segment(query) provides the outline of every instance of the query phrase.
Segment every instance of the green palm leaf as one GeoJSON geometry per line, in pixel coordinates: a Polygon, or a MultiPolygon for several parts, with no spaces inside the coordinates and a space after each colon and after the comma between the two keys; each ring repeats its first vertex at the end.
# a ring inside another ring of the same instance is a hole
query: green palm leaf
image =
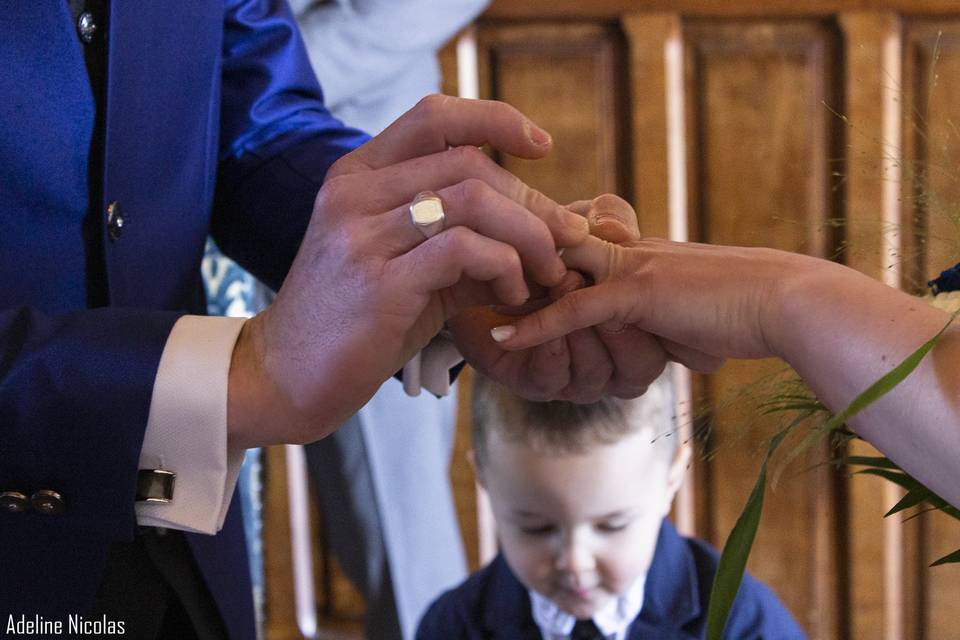
{"type": "MultiPolygon", "coordinates": [[[[742,580],[746,564],[755,539],[761,516],[769,460],[785,437],[799,421],[806,418],[808,414],[801,416],[773,438],[761,467],[757,481],[723,549],[711,592],[707,622],[707,640],[721,640],[733,602],[742,580]]],[[[829,418],[824,425],[813,430],[789,457],[790,461],[825,435],[838,430],[847,431],[845,425],[848,420],[888,393],[913,372],[922,360],[932,349],[953,321],[953,316],[937,334],[908,356],[890,372],[883,376],[852,401],[845,409],[829,418]]],[[[909,492],[926,488],[891,464],[879,463],[877,468],[869,468],[857,472],[883,477],[905,488],[909,492]]],[[[792,396],[787,402],[774,401],[767,406],[780,405],[791,408],[799,404],[809,411],[812,407],[792,396]]],[[[960,550],[938,560],[932,566],[960,561],[960,550]]],[[[927,500],[938,497],[928,491],[927,500]]]]}
{"type": "Polygon", "coordinates": [[[933,567],[938,566],[945,564],[956,563],[960,563],[960,549],[959,549],[941,558],[934,562],[929,566],[933,567]]]}

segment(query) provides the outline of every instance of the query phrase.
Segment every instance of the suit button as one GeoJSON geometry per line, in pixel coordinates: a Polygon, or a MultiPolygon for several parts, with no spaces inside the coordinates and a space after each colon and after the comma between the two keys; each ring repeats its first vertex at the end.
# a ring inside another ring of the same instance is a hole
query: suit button
{"type": "Polygon", "coordinates": [[[122,208],[119,202],[114,201],[109,204],[107,208],[107,226],[110,239],[114,241],[119,240],[122,235],[125,222],[123,214],[122,208]]]}
{"type": "Polygon", "coordinates": [[[29,505],[29,501],[25,495],[17,491],[5,491],[0,493],[0,512],[17,513],[25,511],[29,505]]]}
{"type": "Polygon", "coordinates": [[[35,510],[41,513],[49,515],[61,515],[65,510],[65,504],[60,494],[51,490],[39,490],[32,495],[30,499],[32,505],[35,510]]]}
{"type": "Polygon", "coordinates": [[[98,27],[94,15],[89,12],[82,12],[78,18],[77,24],[78,34],[83,42],[89,44],[94,40],[98,27]]]}

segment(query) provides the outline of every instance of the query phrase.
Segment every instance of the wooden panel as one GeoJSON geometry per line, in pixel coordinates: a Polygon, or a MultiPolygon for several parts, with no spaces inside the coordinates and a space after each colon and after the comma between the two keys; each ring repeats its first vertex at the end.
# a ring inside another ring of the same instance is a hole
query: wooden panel
{"type": "Polygon", "coordinates": [[[623,165],[618,159],[629,151],[617,143],[619,122],[618,75],[623,52],[617,30],[594,25],[566,24],[534,26],[510,26],[482,30],[479,36],[482,97],[504,100],[515,106],[551,133],[555,141],[554,151],[545,159],[534,162],[507,157],[498,158],[503,166],[529,184],[563,203],[621,190],[623,165]]]}
{"type": "Polygon", "coordinates": [[[830,16],[840,12],[860,10],[883,11],[896,11],[912,14],[956,14],[958,10],[956,0],[721,0],[588,0],[553,0],[548,3],[541,0],[524,1],[512,0],[494,0],[485,16],[490,17],[518,19],[594,18],[598,19],[617,17],[628,13],[649,12],[674,12],[685,17],[771,17],[830,16]]]}
{"type": "MultiPolygon", "coordinates": [[[[846,43],[844,124],[846,128],[847,148],[843,174],[846,200],[844,261],[850,266],[894,286],[899,284],[896,251],[903,237],[897,230],[900,214],[896,193],[889,190],[888,185],[899,177],[900,131],[894,118],[900,83],[899,57],[895,49],[898,45],[899,21],[895,14],[850,12],[840,17],[846,43]]],[[[883,521],[882,516],[897,499],[896,490],[882,480],[853,476],[849,482],[849,503],[847,507],[850,568],[848,591],[851,603],[851,630],[854,638],[901,638],[907,628],[916,624],[904,618],[907,591],[904,587],[903,529],[883,521]]],[[[854,441],[849,452],[855,455],[879,455],[872,446],[854,441]]]]}
{"type": "Polygon", "coordinates": [[[907,55],[906,84],[909,93],[904,127],[910,134],[907,144],[909,174],[905,177],[909,183],[908,201],[912,206],[915,233],[918,237],[913,253],[907,257],[919,266],[917,280],[909,283],[919,290],[924,289],[926,281],[960,260],[960,23],[956,22],[918,23],[910,29],[907,55]]]}
{"type": "MultiPolygon", "coordinates": [[[[286,462],[284,447],[277,446],[264,449],[263,475],[264,479],[263,545],[265,580],[267,585],[265,603],[265,630],[267,640],[298,640],[304,637],[297,624],[292,566],[290,519],[286,462]]],[[[317,501],[311,489],[310,512],[311,534],[318,622],[319,631],[331,640],[347,640],[359,637],[364,607],[364,599],[347,579],[330,551],[321,544],[323,524],[316,508],[317,501]]]]}
{"type": "MultiPolygon", "coordinates": [[[[904,185],[908,216],[906,225],[914,232],[908,235],[915,240],[906,258],[912,278],[907,284],[920,289],[926,281],[960,260],[960,107],[960,21],[917,22],[908,26],[905,72],[906,101],[905,118],[907,172],[904,185]]],[[[956,622],[960,617],[960,566],[955,565],[933,568],[926,566],[933,560],[960,547],[960,523],[933,512],[918,519],[911,526],[919,525],[921,541],[908,569],[917,576],[921,589],[917,602],[923,612],[919,632],[915,637],[935,639],[956,636],[956,622]]]]}
{"type": "Polygon", "coordinates": [[[282,446],[263,449],[263,506],[263,543],[265,582],[267,586],[265,602],[265,619],[266,635],[269,640],[290,640],[302,638],[296,623],[294,588],[291,566],[290,535],[290,524],[284,450],[282,446]]]}
{"type": "Polygon", "coordinates": [[[667,48],[671,39],[679,38],[680,24],[678,16],[671,14],[641,14],[624,17],[623,24],[628,41],[630,69],[629,96],[632,136],[633,193],[626,196],[635,204],[643,235],[670,238],[670,166],[668,160],[668,137],[670,130],[668,108],[667,48]]]}
{"type": "MultiPolygon", "coordinates": [[[[836,121],[823,105],[834,102],[832,70],[836,67],[836,32],[816,22],[725,23],[708,21],[691,24],[685,31],[689,85],[687,97],[693,125],[690,133],[691,169],[697,177],[692,195],[691,239],[715,243],[766,246],[824,256],[831,242],[826,223],[832,208],[828,161],[836,121]]],[[[748,570],[774,588],[812,637],[833,638],[840,636],[836,556],[841,543],[835,515],[836,483],[828,466],[806,473],[802,459],[785,471],[776,490],[770,494],[748,570]]],[[[755,481],[762,452],[779,422],[760,418],[753,398],[770,394],[770,381],[784,375],[782,362],[734,362],[698,384],[710,402],[710,447],[718,453],[698,463],[699,530],[719,546],[731,529],[755,481]]]]}

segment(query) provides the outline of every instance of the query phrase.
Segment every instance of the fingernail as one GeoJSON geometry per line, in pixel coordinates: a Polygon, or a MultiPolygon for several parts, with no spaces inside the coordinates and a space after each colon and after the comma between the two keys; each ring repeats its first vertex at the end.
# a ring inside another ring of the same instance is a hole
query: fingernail
{"type": "Polygon", "coordinates": [[[594,217],[594,224],[598,226],[608,223],[621,223],[621,219],[614,214],[598,213],[594,217]]]}
{"type": "Polygon", "coordinates": [[[517,330],[514,326],[508,325],[507,326],[495,327],[490,332],[494,341],[499,343],[508,340],[516,335],[517,330]]]}
{"type": "Polygon", "coordinates": [[[552,141],[552,136],[544,130],[538,127],[528,120],[524,125],[528,137],[536,146],[548,146],[552,141]]]}
{"type": "Polygon", "coordinates": [[[565,248],[559,248],[557,252],[557,256],[562,258],[563,255],[565,251],[565,248]]]}

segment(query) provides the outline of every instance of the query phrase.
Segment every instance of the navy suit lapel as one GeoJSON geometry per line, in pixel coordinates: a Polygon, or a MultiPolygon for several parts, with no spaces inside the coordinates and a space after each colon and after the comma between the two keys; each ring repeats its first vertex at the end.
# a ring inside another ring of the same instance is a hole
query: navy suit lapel
{"type": "Polygon", "coordinates": [[[478,601],[479,609],[482,613],[483,636],[484,640],[542,640],[542,636],[532,617],[530,598],[526,589],[513,574],[502,555],[498,555],[492,564],[490,577],[478,601]]]}
{"type": "Polygon", "coordinates": [[[698,619],[702,613],[702,604],[700,600],[700,587],[696,563],[686,542],[669,521],[663,520],[653,560],[646,579],[644,601],[641,613],[630,629],[629,640],[641,640],[653,637],[667,639],[684,639],[697,637],[684,630],[688,623],[698,619]]]}

